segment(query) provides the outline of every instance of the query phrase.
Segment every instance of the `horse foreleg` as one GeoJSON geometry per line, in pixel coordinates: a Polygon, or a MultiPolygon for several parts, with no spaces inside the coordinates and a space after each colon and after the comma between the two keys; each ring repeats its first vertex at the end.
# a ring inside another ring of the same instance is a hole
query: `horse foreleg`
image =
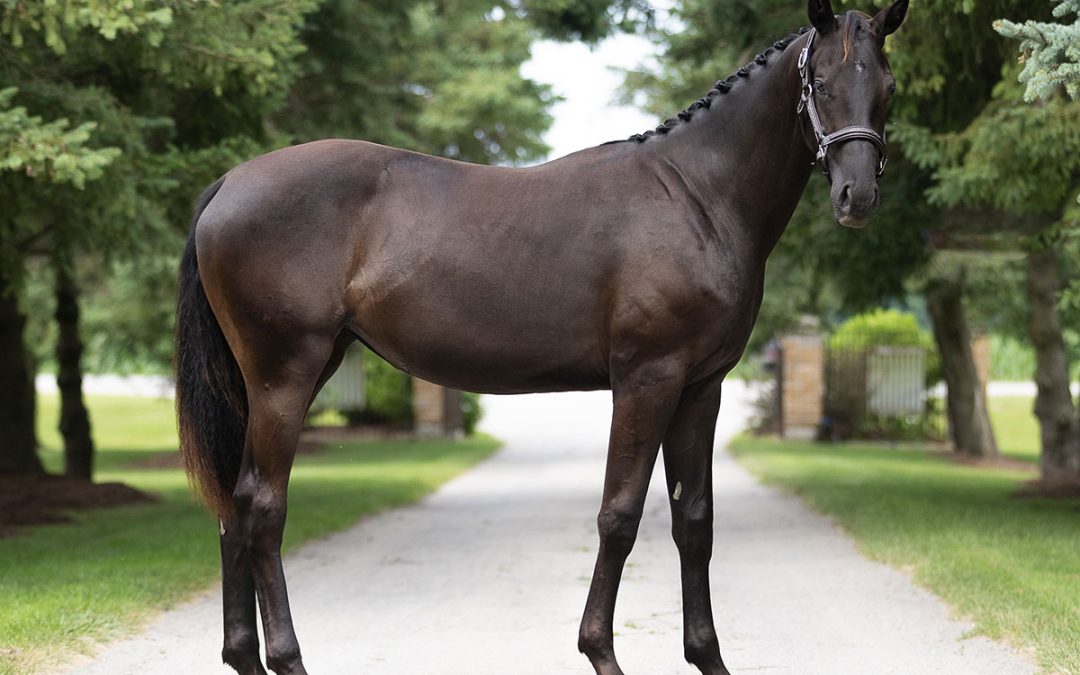
{"type": "Polygon", "coordinates": [[[600,541],[598,556],[580,629],[578,647],[587,656],[598,675],[622,675],[613,650],[613,617],[616,598],[625,561],[635,542],[645,497],[663,433],[679,397],[681,377],[659,372],[637,372],[613,388],[614,406],[602,503],[597,521],[600,541]]]}
{"type": "Polygon", "coordinates": [[[720,385],[723,378],[719,377],[685,389],[663,440],[663,453],[669,502],[672,515],[672,534],[680,555],[684,625],[684,652],[686,660],[694,665],[706,675],[729,675],[720,655],[711,606],[709,570],[713,544],[713,505],[712,462],[716,420],[720,402],[720,385]]]}
{"type": "Polygon", "coordinates": [[[250,559],[239,523],[235,517],[221,522],[222,593],[224,622],[224,641],[221,659],[242,675],[267,675],[259,656],[259,642],[256,624],[256,606],[255,583],[250,559]]]}

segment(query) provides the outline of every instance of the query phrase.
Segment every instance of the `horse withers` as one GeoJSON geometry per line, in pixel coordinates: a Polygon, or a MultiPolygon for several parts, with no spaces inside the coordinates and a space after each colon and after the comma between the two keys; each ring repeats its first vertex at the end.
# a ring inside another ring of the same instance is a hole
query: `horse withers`
{"type": "Polygon", "coordinates": [[[744,351],[762,299],[764,266],[818,162],[830,180],[835,217],[843,225],[862,226],[879,200],[877,182],[885,163],[884,128],[893,81],[883,50],[884,39],[901,25],[908,1],[899,0],[872,16],[851,11],[835,17],[828,0],[809,0],[810,29],[783,38],[676,117],[648,132],[526,169],[473,165],[358,141],[327,140],[279,150],[236,166],[201,196],[181,265],[177,323],[177,401],[182,454],[187,470],[221,523],[224,636],[223,659],[241,673],[264,673],[256,629],[256,596],[264,627],[267,667],[280,674],[305,672],[292,623],[280,553],[289,476],[306,409],[353,341],[358,340],[404,371],[452,388],[495,393],[611,389],[614,403],[604,489],[598,519],[599,551],[577,643],[599,675],[621,674],[613,649],[613,611],[624,562],[634,543],[649,478],[662,447],[675,542],[681,558],[685,658],[707,675],[726,674],[713,623],[708,571],[713,544],[712,451],[722,381],[744,351]]]}

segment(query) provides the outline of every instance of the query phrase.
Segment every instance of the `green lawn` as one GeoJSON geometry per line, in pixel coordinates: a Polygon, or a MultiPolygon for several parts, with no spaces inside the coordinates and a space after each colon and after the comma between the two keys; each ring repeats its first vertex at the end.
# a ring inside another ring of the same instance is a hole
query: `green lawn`
{"type": "MultiPolygon", "coordinates": [[[[123,468],[131,463],[156,455],[174,452],[178,446],[175,422],[174,402],[170,399],[115,396],[90,396],[87,402],[91,417],[92,433],[96,444],[101,451],[95,456],[95,468],[102,472],[123,468]]],[[[43,447],[40,455],[50,473],[62,470],[62,440],[57,429],[59,398],[55,395],[43,395],[38,397],[37,425],[39,441],[43,447]]],[[[105,480],[102,473],[98,480],[105,480]]]]}
{"type": "MultiPolygon", "coordinates": [[[[740,461],[767,483],[777,485],[798,495],[814,508],[835,518],[857,541],[861,550],[871,558],[911,571],[916,581],[951,603],[958,615],[973,618],[978,632],[1032,650],[1046,673],[1080,673],[1080,502],[1014,498],[1012,494],[1023,482],[1036,476],[1034,472],[961,466],[928,451],[853,444],[815,444],[742,437],[731,448],[740,461]]],[[[1030,441],[1011,431],[1003,435],[1002,445],[1021,455],[1030,441]]]]}
{"type": "MultiPolygon", "coordinates": [[[[121,481],[162,496],[160,504],[101,510],[78,515],[73,524],[33,528],[14,538],[0,541],[0,674],[22,673],[47,667],[75,649],[87,649],[93,642],[131,630],[144,618],[210,585],[218,576],[217,523],[193,501],[181,470],[132,468],[130,463],[175,448],[171,401],[94,396],[90,401],[99,446],[98,481],[121,481]]],[[[290,510],[285,540],[286,548],[348,526],[362,516],[414,501],[491,453],[498,445],[491,437],[477,436],[461,442],[390,441],[347,444],[298,459],[290,486],[290,510]]],[[[54,470],[60,463],[56,435],[47,429],[55,418],[56,398],[44,397],[41,410],[45,462],[54,470]]]]}
{"type": "Polygon", "coordinates": [[[1027,397],[991,397],[989,401],[991,421],[1001,453],[1006,456],[1031,462],[1037,464],[1040,450],[1039,427],[1033,412],[1034,399],[1027,397]]]}

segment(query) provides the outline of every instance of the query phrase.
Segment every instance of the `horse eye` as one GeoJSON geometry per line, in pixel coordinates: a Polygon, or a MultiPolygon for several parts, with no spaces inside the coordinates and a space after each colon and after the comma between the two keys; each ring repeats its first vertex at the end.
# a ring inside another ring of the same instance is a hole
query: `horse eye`
{"type": "Polygon", "coordinates": [[[825,83],[820,79],[815,79],[814,84],[814,89],[818,92],[824,95],[828,96],[828,91],[825,86],[825,83]]]}

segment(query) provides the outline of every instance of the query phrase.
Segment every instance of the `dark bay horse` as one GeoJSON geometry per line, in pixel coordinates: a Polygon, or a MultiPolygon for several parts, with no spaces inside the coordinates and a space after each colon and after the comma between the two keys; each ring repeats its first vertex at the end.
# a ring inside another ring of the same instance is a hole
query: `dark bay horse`
{"type": "Polygon", "coordinates": [[[839,223],[861,227],[878,201],[877,179],[884,165],[883,133],[893,81],[883,51],[884,39],[901,25],[908,0],[898,0],[873,16],[852,12],[835,17],[828,0],[809,0],[811,29],[784,38],[657,130],[529,168],[482,167],[358,141],[328,140],[275,151],[237,166],[206,190],[199,202],[181,269],[177,325],[177,399],[182,453],[188,471],[221,521],[225,661],[242,673],[263,673],[256,629],[256,596],[264,627],[267,666],[280,674],[305,672],[292,623],[280,553],[291,466],[307,406],[356,339],[404,371],[453,388],[498,393],[612,389],[614,405],[605,482],[598,522],[600,545],[578,644],[599,675],[620,674],[613,649],[613,612],[623,564],[634,543],[649,479],[661,446],[682,576],[685,658],[707,675],[726,673],[713,624],[708,572],[713,542],[712,449],[722,381],[743,352],[761,302],[765,261],[785,228],[817,160],[831,181],[833,208],[839,223]]]}

